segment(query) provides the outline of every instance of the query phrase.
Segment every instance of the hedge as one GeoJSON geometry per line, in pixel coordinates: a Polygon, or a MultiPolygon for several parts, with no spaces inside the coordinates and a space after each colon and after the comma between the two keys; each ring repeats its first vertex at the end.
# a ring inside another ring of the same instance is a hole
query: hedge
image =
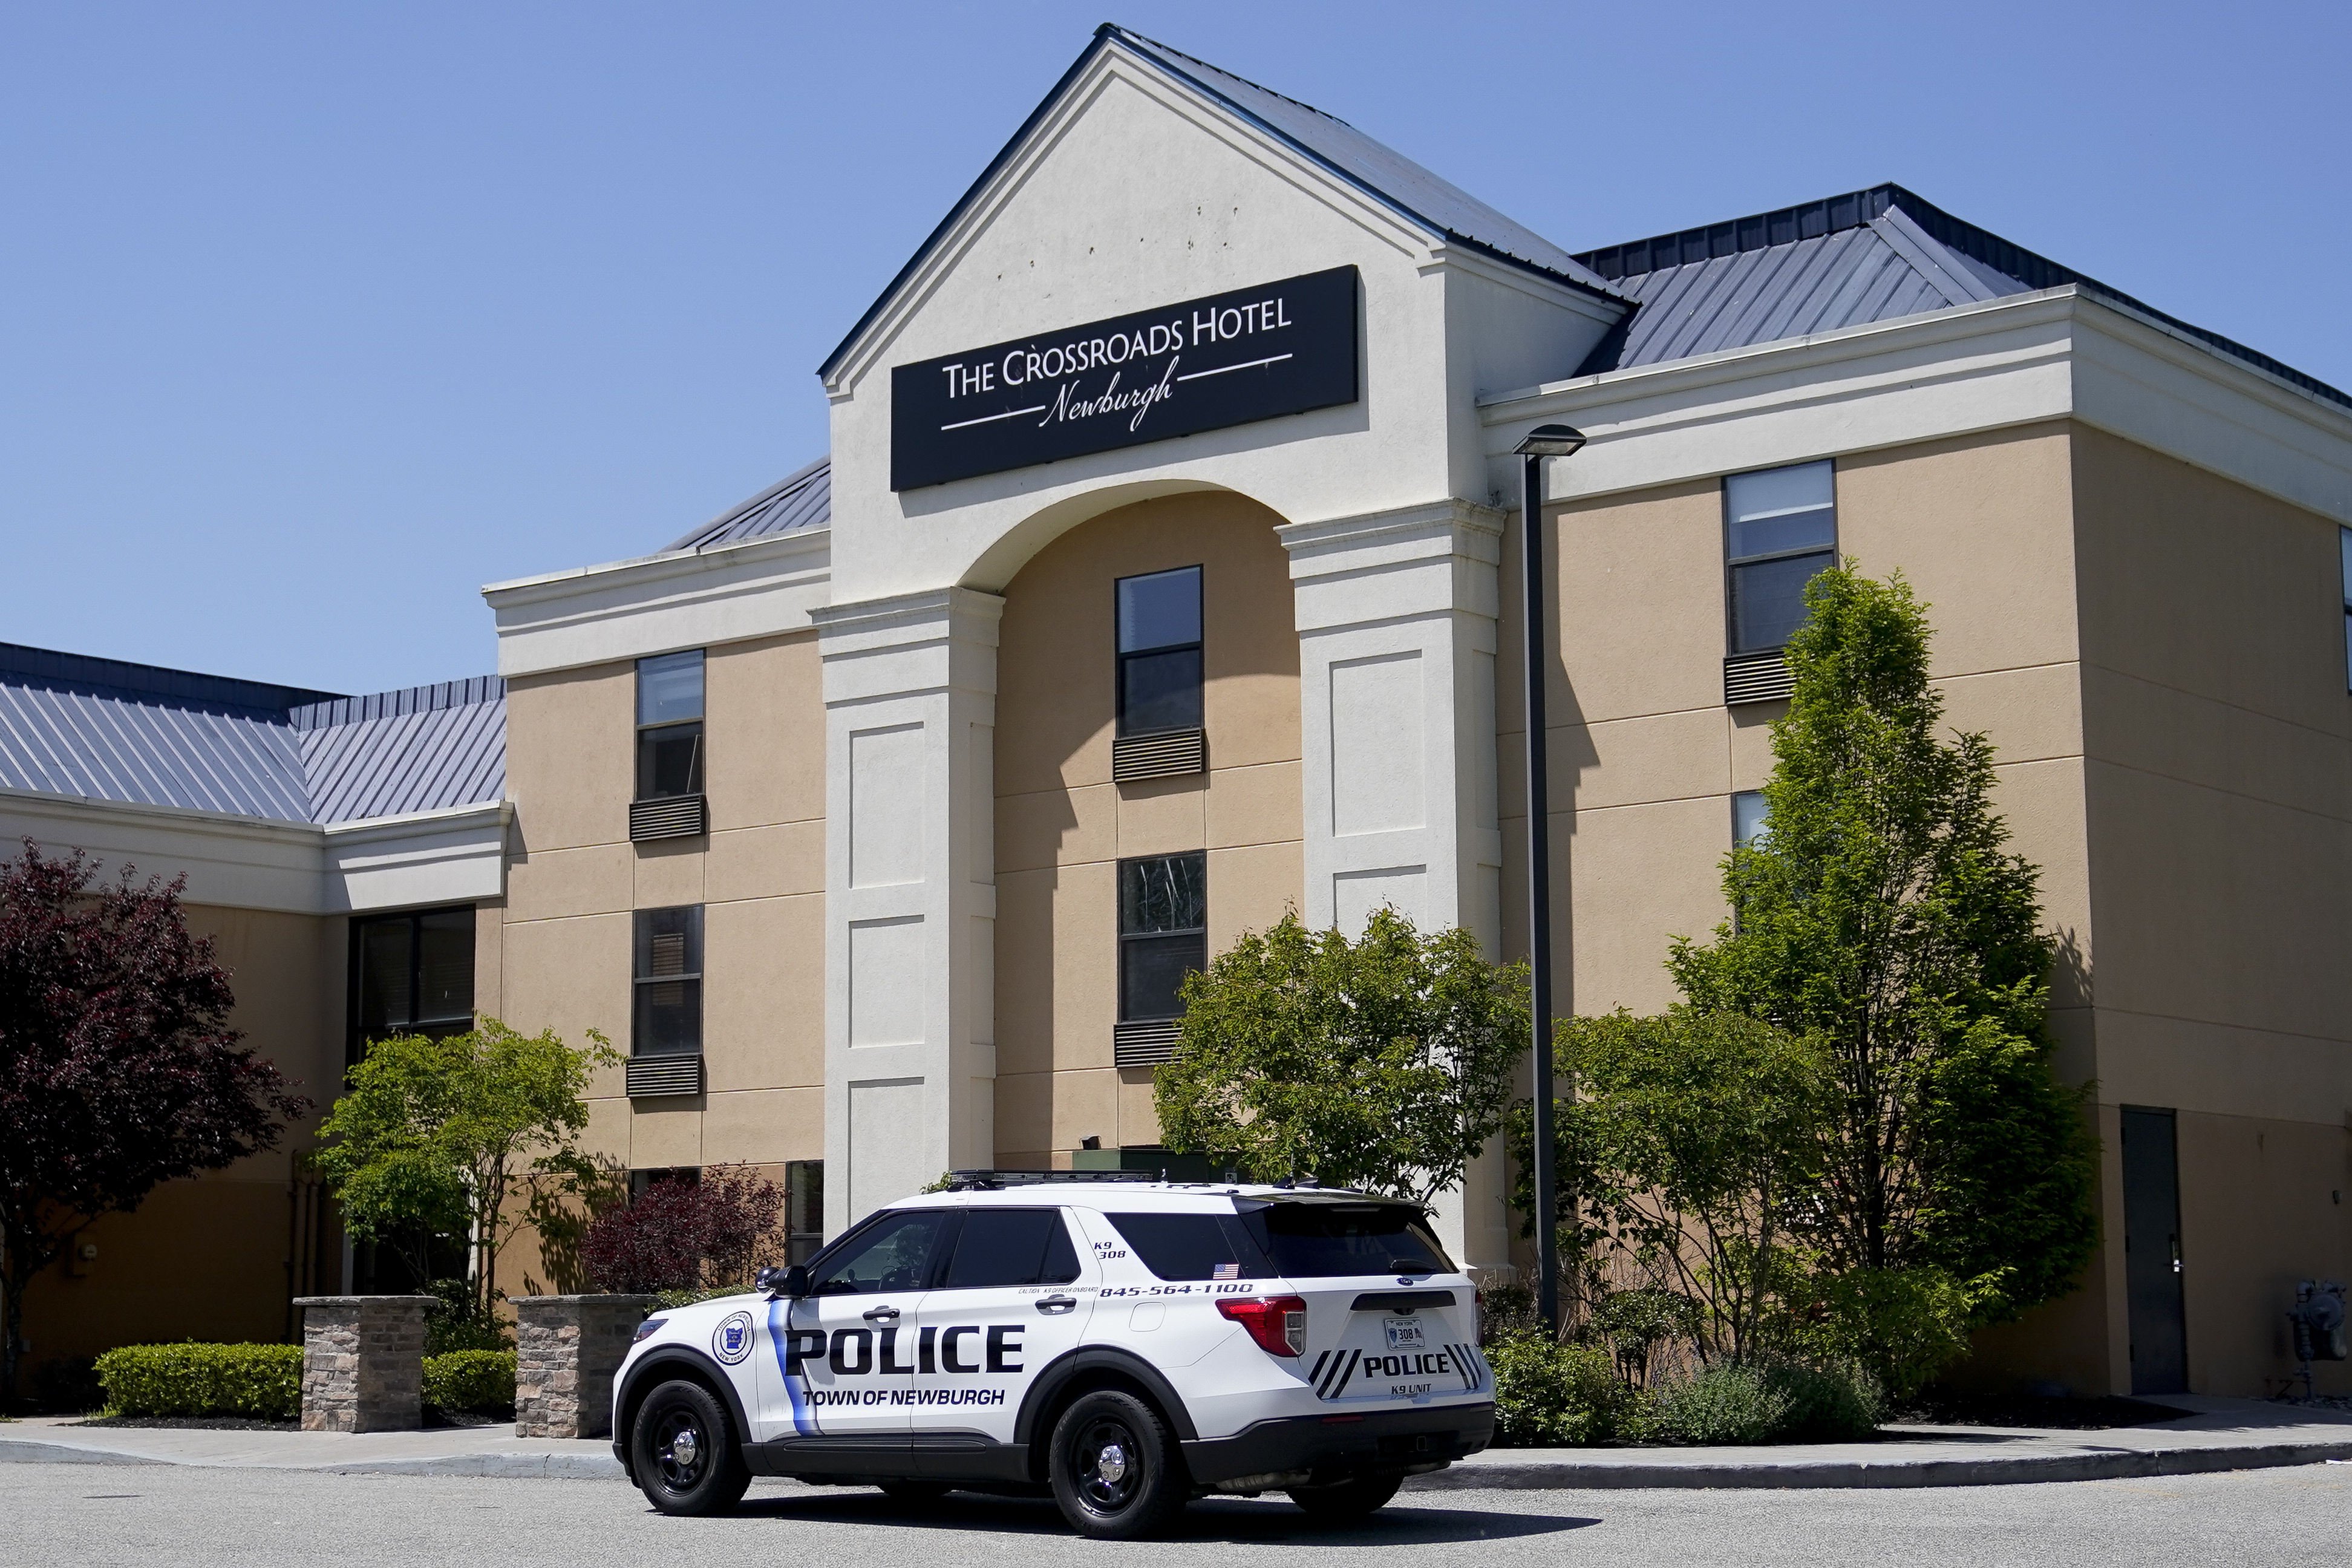
{"type": "Polygon", "coordinates": [[[516,1401],[517,1354],[514,1351],[460,1350],[426,1357],[423,1361],[423,1403],[446,1411],[510,1411],[516,1401]]]}
{"type": "Polygon", "coordinates": [[[129,1415],[179,1416],[229,1416],[290,1421],[300,1418],[301,1345],[187,1343],[122,1346],[98,1356],[94,1369],[111,1413],[129,1415]]]}

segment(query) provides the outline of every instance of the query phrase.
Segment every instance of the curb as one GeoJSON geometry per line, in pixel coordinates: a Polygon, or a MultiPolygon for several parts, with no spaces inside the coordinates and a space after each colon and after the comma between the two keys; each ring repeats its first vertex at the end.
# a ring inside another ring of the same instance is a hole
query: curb
{"type": "MultiPolygon", "coordinates": [[[[1406,1479],[1404,1490],[1545,1489],[1871,1489],[2007,1485],[2141,1478],[2310,1465],[2327,1461],[2352,1462],[2352,1441],[2307,1441],[2273,1444],[2149,1449],[2088,1448],[2052,1453],[1946,1458],[1770,1460],[1685,1463],[1511,1458],[1512,1450],[1488,1451],[1496,1457],[1406,1479]]],[[[600,1480],[622,1479],[623,1467],[608,1455],[486,1453],[312,1465],[212,1467],[118,1451],[37,1441],[0,1439],[0,1463],[153,1466],[284,1469],[300,1473],[600,1480]]]]}
{"type": "Polygon", "coordinates": [[[1406,1489],[1873,1489],[2026,1484],[2151,1477],[2308,1465],[2352,1458],[2352,1440],[2155,1449],[2094,1448],[2066,1452],[1944,1459],[1742,1461],[1708,1464],[1529,1459],[1464,1464],[1406,1480],[1406,1489]]]}
{"type": "Polygon", "coordinates": [[[320,1465],[256,1465],[208,1466],[198,1460],[164,1459],[119,1451],[62,1444],[0,1438],[0,1463],[157,1466],[281,1470],[311,1474],[442,1476],[505,1479],[619,1479],[625,1474],[619,1461],[607,1455],[481,1453],[403,1459],[360,1460],[320,1465]]]}

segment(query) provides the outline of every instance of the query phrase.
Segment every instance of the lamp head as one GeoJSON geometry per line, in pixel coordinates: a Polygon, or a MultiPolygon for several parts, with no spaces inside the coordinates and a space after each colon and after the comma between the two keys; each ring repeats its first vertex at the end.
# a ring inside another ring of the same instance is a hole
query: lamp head
{"type": "Polygon", "coordinates": [[[1565,425],[1549,424],[1536,426],[1514,447],[1515,455],[1547,458],[1573,456],[1586,445],[1587,437],[1580,432],[1565,425]]]}

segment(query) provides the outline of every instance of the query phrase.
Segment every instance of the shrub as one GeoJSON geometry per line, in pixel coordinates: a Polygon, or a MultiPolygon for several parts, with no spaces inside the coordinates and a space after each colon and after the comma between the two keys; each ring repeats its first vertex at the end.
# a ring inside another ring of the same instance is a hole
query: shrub
{"type": "Polygon", "coordinates": [[[466,1279],[434,1279],[423,1291],[437,1300],[425,1309],[425,1355],[429,1357],[464,1351],[499,1352],[513,1350],[514,1342],[504,1322],[491,1311],[481,1309],[476,1301],[473,1286],[466,1279]]]}
{"type": "Polygon", "coordinates": [[[517,1356],[515,1352],[474,1349],[425,1356],[423,1362],[423,1403],[446,1411],[511,1412],[516,1399],[517,1356]]]}
{"type": "Polygon", "coordinates": [[[1818,1357],[1860,1363],[1894,1398],[1909,1399],[1947,1366],[1968,1354],[1969,1330],[1981,1302],[1999,1295],[2000,1276],[1965,1284],[1937,1267],[1895,1269],[1861,1268],[1815,1282],[1818,1303],[1814,1319],[1802,1331],[1803,1340],[1818,1357]]]}
{"type": "Polygon", "coordinates": [[[1500,1447],[1594,1446],[1634,1436],[1643,1427],[1644,1396],[1619,1382],[1609,1353],[1591,1346],[1559,1343],[1538,1332],[1509,1332],[1493,1340],[1485,1349],[1495,1373],[1496,1414],[1496,1444],[1500,1447]]]}
{"type": "Polygon", "coordinates": [[[1699,1446],[1757,1445],[1781,1442],[1856,1440],[1869,1436],[1882,1412],[1877,1387],[1865,1373],[1850,1366],[1816,1368],[1788,1361],[1719,1363],[1661,1387],[1656,1395],[1657,1432],[1664,1440],[1699,1446]]]}
{"type": "Polygon", "coordinates": [[[625,1206],[610,1209],[589,1224],[580,1241],[580,1258],[598,1289],[638,1293],[747,1284],[760,1263],[782,1251],[778,1229],[784,1201],[783,1190],[748,1167],[712,1166],[693,1181],[656,1181],[625,1206]]]}
{"type": "Polygon", "coordinates": [[[234,1416],[288,1421],[299,1419],[302,1349],[299,1345],[189,1343],[118,1347],[96,1358],[96,1372],[111,1413],[131,1415],[181,1416],[234,1416]]]}

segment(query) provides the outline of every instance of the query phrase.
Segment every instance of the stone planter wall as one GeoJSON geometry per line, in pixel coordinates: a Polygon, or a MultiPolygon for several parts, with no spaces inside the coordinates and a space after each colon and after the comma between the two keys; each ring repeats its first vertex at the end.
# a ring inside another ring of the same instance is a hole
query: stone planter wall
{"type": "Polygon", "coordinates": [[[293,1303],[303,1310],[304,1352],[301,1383],[301,1423],[303,1430],[349,1432],[417,1429],[422,1418],[421,1385],[425,1310],[435,1299],[423,1296],[301,1297],[293,1303]]]}
{"type": "Polygon", "coordinates": [[[655,1298],[649,1296],[576,1295],[515,1299],[518,1357],[516,1406],[518,1436],[575,1438],[609,1434],[614,1376],[655,1298]]]}

